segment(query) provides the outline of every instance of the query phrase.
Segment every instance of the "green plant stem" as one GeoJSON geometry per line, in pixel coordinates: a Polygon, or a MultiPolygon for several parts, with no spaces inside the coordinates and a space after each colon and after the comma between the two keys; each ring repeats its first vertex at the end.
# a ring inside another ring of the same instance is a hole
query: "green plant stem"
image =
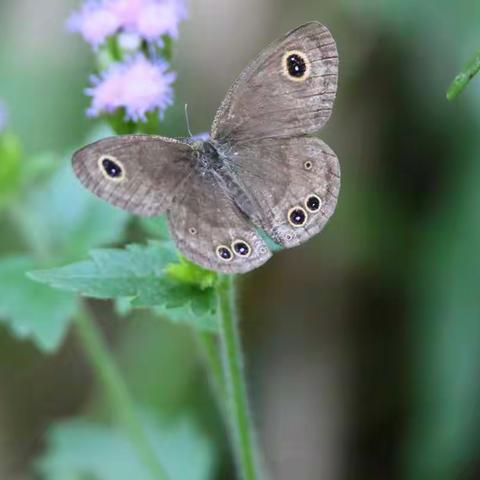
{"type": "Polygon", "coordinates": [[[75,319],[78,335],[97,376],[107,395],[118,419],[126,430],[132,445],[136,450],[139,457],[148,469],[155,480],[164,480],[168,478],[164,469],[161,465],[138,419],[126,385],[105,343],[99,330],[86,306],[82,304],[75,319]]]}
{"type": "Polygon", "coordinates": [[[196,339],[204,358],[210,381],[211,387],[214,391],[218,401],[220,408],[224,409],[226,402],[227,396],[223,374],[223,368],[219,350],[218,340],[216,335],[203,331],[201,331],[196,334],[196,339]]]}
{"type": "Polygon", "coordinates": [[[462,72],[456,76],[449,87],[447,91],[447,99],[451,101],[455,99],[465,88],[467,85],[473,78],[476,75],[480,72],[480,50],[478,50],[475,55],[470,61],[462,72]]]}
{"type": "Polygon", "coordinates": [[[243,369],[243,360],[235,307],[234,277],[229,276],[221,279],[217,288],[218,302],[218,313],[221,353],[223,364],[224,379],[227,397],[227,410],[230,422],[231,437],[238,467],[243,480],[257,480],[261,479],[257,458],[258,450],[255,445],[256,441],[249,408],[243,369]]]}

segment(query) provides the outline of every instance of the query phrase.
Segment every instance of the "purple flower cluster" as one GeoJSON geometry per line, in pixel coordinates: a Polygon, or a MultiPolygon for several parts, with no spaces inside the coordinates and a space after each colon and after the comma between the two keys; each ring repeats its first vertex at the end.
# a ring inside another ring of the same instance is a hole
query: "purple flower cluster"
{"type": "Polygon", "coordinates": [[[167,35],[174,39],[178,37],[179,23],[186,18],[186,10],[183,0],[88,0],[79,11],[73,13],[68,22],[68,26],[71,31],[80,33],[86,41],[96,48],[105,42],[108,37],[120,32],[125,32],[136,35],[147,42],[161,45],[163,36],[167,35]]]}
{"type": "Polygon", "coordinates": [[[146,113],[157,109],[161,116],[164,111],[173,101],[173,90],[172,85],[176,77],[175,73],[168,71],[168,65],[164,60],[150,61],[141,53],[123,63],[114,63],[108,69],[97,76],[92,77],[93,86],[86,90],[87,95],[92,96],[92,103],[87,112],[88,116],[96,117],[103,113],[111,113],[120,108],[125,108],[127,118],[136,122],[141,121],[146,121],[146,113]]]}
{"type": "Polygon", "coordinates": [[[71,16],[68,22],[68,28],[72,31],[81,33],[83,37],[95,50],[109,48],[105,41],[110,37],[115,39],[124,60],[111,63],[105,70],[92,77],[92,85],[85,91],[92,99],[91,105],[87,112],[88,116],[95,117],[105,114],[110,114],[120,109],[124,109],[127,120],[146,122],[146,113],[157,111],[160,117],[173,102],[173,83],[176,77],[165,60],[159,58],[165,37],[177,39],[180,22],[186,18],[186,9],[183,0],[86,0],[82,8],[71,16]],[[145,41],[151,47],[147,49],[142,48],[145,41]]]}

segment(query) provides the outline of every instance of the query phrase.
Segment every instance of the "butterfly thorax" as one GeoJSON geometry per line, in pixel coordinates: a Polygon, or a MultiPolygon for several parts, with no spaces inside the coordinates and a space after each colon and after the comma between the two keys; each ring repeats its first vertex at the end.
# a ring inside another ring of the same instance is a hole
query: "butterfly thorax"
{"type": "Polygon", "coordinates": [[[219,171],[223,167],[223,162],[217,150],[214,145],[207,141],[196,141],[191,144],[194,151],[194,156],[196,163],[196,167],[198,167],[201,172],[204,173],[215,171],[219,171]]]}
{"type": "Polygon", "coordinates": [[[194,155],[196,163],[196,167],[202,176],[212,179],[223,192],[231,198],[240,211],[248,217],[255,218],[255,214],[256,210],[249,195],[241,185],[233,168],[228,159],[228,154],[218,149],[215,145],[208,141],[196,141],[191,144],[194,151],[194,155]]]}

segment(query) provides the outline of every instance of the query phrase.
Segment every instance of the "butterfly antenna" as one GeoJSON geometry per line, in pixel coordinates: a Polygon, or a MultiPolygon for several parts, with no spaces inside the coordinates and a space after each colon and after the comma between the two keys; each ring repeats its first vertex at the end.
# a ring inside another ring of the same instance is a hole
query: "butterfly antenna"
{"type": "Polygon", "coordinates": [[[193,135],[190,128],[190,125],[188,113],[188,104],[185,104],[185,115],[187,127],[187,131],[188,131],[190,137],[193,137],[193,135]]]}

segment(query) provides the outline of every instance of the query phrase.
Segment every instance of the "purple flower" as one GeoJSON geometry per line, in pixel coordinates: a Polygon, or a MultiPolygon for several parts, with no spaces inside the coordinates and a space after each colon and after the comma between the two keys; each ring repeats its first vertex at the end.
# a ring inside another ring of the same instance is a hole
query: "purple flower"
{"type": "Polygon", "coordinates": [[[168,71],[168,64],[161,60],[152,62],[145,58],[141,53],[126,62],[113,64],[99,76],[92,77],[93,86],[86,90],[87,95],[92,96],[92,103],[86,114],[95,117],[105,113],[111,113],[120,108],[124,108],[126,112],[126,118],[135,121],[146,121],[146,113],[157,110],[161,118],[164,112],[173,102],[173,89],[172,85],[176,77],[175,73],[168,71]]]}
{"type": "Polygon", "coordinates": [[[96,48],[104,42],[108,36],[113,35],[121,26],[120,19],[109,9],[105,6],[95,1],[87,1],[79,12],[74,13],[67,22],[67,26],[70,31],[80,33],[86,41],[96,48]]]}
{"type": "Polygon", "coordinates": [[[186,10],[184,4],[176,0],[166,0],[162,1],[148,1],[140,11],[136,19],[135,30],[139,34],[146,40],[150,42],[161,42],[162,35],[168,35],[174,39],[178,38],[179,23],[186,18],[186,10]]]}
{"type": "Polygon", "coordinates": [[[5,104],[0,99],[0,133],[4,131],[7,125],[8,121],[8,114],[7,109],[5,104]]]}
{"type": "Polygon", "coordinates": [[[177,39],[179,23],[186,18],[186,11],[184,0],[87,0],[83,7],[72,15],[67,24],[70,30],[81,33],[85,40],[96,48],[100,45],[110,36],[121,31],[138,35],[145,40],[151,43],[162,44],[162,36],[167,35],[177,39]]]}

